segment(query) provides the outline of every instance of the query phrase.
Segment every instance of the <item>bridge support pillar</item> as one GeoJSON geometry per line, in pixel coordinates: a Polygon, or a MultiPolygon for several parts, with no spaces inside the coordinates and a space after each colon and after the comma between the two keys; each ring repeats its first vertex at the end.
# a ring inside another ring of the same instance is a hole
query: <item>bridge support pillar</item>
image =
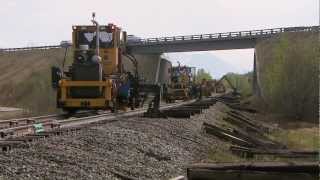
{"type": "Polygon", "coordinates": [[[253,71],[252,84],[253,94],[259,97],[261,96],[260,89],[258,81],[257,63],[256,49],[255,51],[254,49],[254,56],[253,71]]]}
{"type": "Polygon", "coordinates": [[[157,84],[159,81],[160,65],[161,65],[161,57],[159,56],[157,64],[155,77],[154,84],[157,84]]]}
{"type": "MultiPolygon", "coordinates": [[[[148,84],[154,84],[158,83],[159,78],[161,69],[160,71],[161,54],[160,53],[156,53],[154,54],[133,54],[136,59],[138,63],[138,70],[140,77],[144,79],[148,84]]],[[[127,57],[123,56],[123,64],[125,68],[126,71],[130,71],[133,72],[133,67],[131,62],[129,61],[127,57]]]]}

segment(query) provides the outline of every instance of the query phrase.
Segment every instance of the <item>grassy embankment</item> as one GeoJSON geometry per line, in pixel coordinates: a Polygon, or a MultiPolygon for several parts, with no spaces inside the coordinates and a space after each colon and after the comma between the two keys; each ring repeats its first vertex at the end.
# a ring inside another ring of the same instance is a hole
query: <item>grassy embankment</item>
{"type": "Polygon", "coordinates": [[[278,37],[260,42],[256,47],[258,68],[258,78],[260,82],[260,86],[263,99],[268,107],[267,111],[273,113],[280,114],[283,118],[278,124],[287,124],[292,122],[298,125],[305,122],[310,123],[307,128],[302,126],[295,128],[287,128],[280,131],[276,132],[272,136],[276,139],[286,144],[289,148],[298,149],[319,149],[319,130],[318,126],[319,98],[319,76],[320,48],[320,33],[288,33],[278,37]]]}
{"type": "MultiPolygon", "coordinates": [[[[320,48],[320,35],[315,33],[288,33],[280,36],[259,42],[256,48],[257,58],[257,63],[258,79],[261,91],[262,99],[257,100],[261,103],[263,101],[267,108],[262,110],[272,113],[275,113],[284,117],[299,120],[309,120],[318,124],[319,97],[319,76],[320,48]]],[[[233,85],[237,88],[244,97],[252,96],[252,87],[251,83],[252,77],[252,73],[248,73],[243,75],[239,74],[229,73],[228,77],[233,85]]]]}
{"type": "MultiPolygon", "coordinates": [[[[290,149],[311,150],[318,150],[320,147],[320,142],[318,122],[319,98],[319,80],[320,44],[319,33],[291,33],[259,42],[256,49],[258,61],[258,80],[260,84],[261,92],[263,99],[253,98],[255,101],[253,105],[257,107],[265,107],[265,109],[260,109],[264,116],[263,120],[278,124],[280,128],[269,135],[271,138],[284,144],[290,149]]],[[[245,98],[252,95],[251,77],[251,73],[243,75],[235,74],[229,74],[228,77],[233,84],[245,98]]],[[[235,161],[243,160],[227,152],[227,146],[209,153],[209,159],[216,162],[235,161]]]]}
{"type": "Polygon", "coordinates": [[[313,150],[318,150],[320,149],[319,128],[313,127],[315,128],[306,128],[290,129],[278,131],[273,133],[271,137],[272,137],[278,141],[283,143],[286,144],[288,148],[292,149],[313,150]]]}
{"type": "Polygon", "coordinates": [[[263,99],[266,103],[270,112],[281,114],[289,118],[300,120],[309,120],[316,123],[318,122],[319,100],[319,76],[320,48],[320,37],[319,33],[288,33],[275,38],[259,42],[256,48],[257,55],[258,77],[260,84],[261,92],[263,99]]]}
{"type": "Polygon", "coordinates": [[[0,71],[2,72],[0,76],[0,106],[5,106],[22,108],[29,113],[34,114],[41,114],[52,113],[57,111],[55,103],[56,99],[55,92],[51,87],[51,66],[55,65],[57,66],[61,66],[64,55],[64,49],[52,49],[50,50],[37,50],[21,52],[4,53],[0,55],[0,71]]]}

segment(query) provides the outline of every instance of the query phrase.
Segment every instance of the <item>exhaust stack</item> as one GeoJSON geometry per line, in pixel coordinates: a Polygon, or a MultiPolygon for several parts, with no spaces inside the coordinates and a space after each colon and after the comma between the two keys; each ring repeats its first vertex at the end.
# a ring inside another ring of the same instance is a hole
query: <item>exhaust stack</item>
{"type": "Polygon", "coordinates": [[[99,43],[100,33],[100,27],[99,23],[95,20],[95,13],[93,13],[92,16],[93,19],[91,20],[92,22],[96,27],[96,55],[99,56],[99,51],[100,47],[99,43]]]}

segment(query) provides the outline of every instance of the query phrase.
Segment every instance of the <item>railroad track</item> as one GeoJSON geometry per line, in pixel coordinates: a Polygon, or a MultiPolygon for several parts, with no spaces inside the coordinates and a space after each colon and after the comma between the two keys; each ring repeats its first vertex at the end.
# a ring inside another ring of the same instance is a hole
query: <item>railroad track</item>
{"type": "MultiPolygon", "coordinates": [[[[233,109],[237,109],[226,113],[229,115],[223,119],[225,121],[245,129],[249,132],[256,132],[254,137],[244,132],[233,129],[232,131],[223,129],[212,124],[204,123],[203,126],[206,133],[213,135],[223,140],[230,141],[234,146],[230,146],[230,151],[234,154],[243,157],[251,157],[259,155],[272,155],[284,157],[295,157],[312,158],[320,156],[318,152],[310,151],[296,151],[287,149],[283,145],[265,138],[263,134],[269,131],[268,127],[265,127],[261,124],[257,125],[254,120],[252,120],[238,112],[240,103],[237,98],[225,96],[219,96],[197,101],[193,100],[189,101],[163,105],[160,106],[160,111],[168,117],[181,118],[189,118],[193,115],[202,113],[203,109],[206,109],[213,105],[217,102],[221,102],[233,109]]],[[[144,107],[139,109],[116,113],[106,112],[101,112],[97,115],[93,115],[89,112],[81,112],[70,118],[66,119],[66,115],[62,114],[23,118],[0,121],[0,150],[7,151],[26,142],[29,142],[41,138],[45,138],[54,135],[61,135],[75,132],[85,127],[100,124],[109,123],[120,120],[123,120],[129,117],[141,115],[145,113],[148,108],[144,107]]],[[[248,111],[248,109],[242,109],[242,111],[248,111]]]]}
{"type": "MultiPolygon", "coordinates": [[[[148,108],[142,108],[126,112],[113,113],[105,112],[100,112],[102,114],[85,116],[85,114],[80,115],[67,119],[63,119],[61,115],[53,115],[7,120],[6,121],[18,122],[18,124],[0,129],[1,136],[0,139],[0,151],[7,151],[16,147],[28,147],[29,145],[24,142],[34,141],[38,139],[44,139],[50,136],[72,134],[86,127],[117,121],[124,121],[132,116],[142,115],[148,108]],[[45,127],[45,131],[37,133],[36,134],[34,124],[41,124],[45,127]],[[85,117],[78,117],[83,115],[85,117]]],[[[201,113],[203,109],[208,108],[218,102],[222,102],[227,106],[236,108],[226,112],[230,119],[225,121],[235,124],[239,124],[251,132],[259,133],[269,131],[267,127],[261,126],[257,129],[255,121],[238,111],[238,100],[226,97],[213,97],[200,101],[194,101],[181,102],[168,105],[162,105],[160,109],[162,112],[171,117],[182,118],[187,118],[192,115],[201,113]]],[[[243,173],[241,169],[256,171],[256,169],[262,169],[266,167],[273,171],[280,172],[286,171],[286,173],[295,172],[299,167],[304,172],[309,169],[311,176],[315,175],[313,170],[319,166],[315,162],[308,164],[299,164],[295,165],[289,164],[281,164],[277,165],[273,164],[225,164],[194,164],[187,167],[187,173],[188,179],[198,179],[198,177],[204,177],[204,179],[211,179],[220,173],[223,178],[224,174],[229,175],[231,171],[236,171],[235,176],[243,173]]],[[[239,154],[260,154],[264,155],[266,154],[286,156],[290,155],[295,157],[299,156],[306,157],[318,155],[313,152],[298,152],[285,149],[284,150],[274,149],[272,144],[267,144],[263,141],[258,141],[236,131],[226,131],[213,125],[207,124],[203,124],[204,131],[208,133],[212,132],[216,136],[230,141],[237,144],[239,140],[243,146],[231,146],[230,151],[239,154]],[[269,149],[260,149],[261,145],[268,145],[269,149]],[[234,141],[236,137],[238,141],[234,141]],[[249,144],[250,147],[245,147],[249,144]],[[251,144],[256,146],[251,147],[251,144]],[[244,144],[241,142],[247,142],[244,144]]],[[[121,172],[115,171],[111,168],[110,172],[116,176],[123,179],[130,179],[135,180],[136,178],[121,172]]],[[[187,178],[182,175],[171,180],[181,180],[187,178]]],[[[138,124],[140,120],[135,120],[138,124]]],[[[248,109],[242,110],[247,111],[248,109]]]]}
{"type": "MultiPolygon", "coordinates": [[[[0,123],[0,142],[1,144],[1,140],[5,140],[9,138],[33,134],[35,133],[35,128],[39,127],[40,126],[44,131],[48,131],[60,127],[62,122],[70,118],[80,119],[83,117],[88,117],[95,116],[92,114],[96,114],[92,111],[83,111],[85,112],[80,112],[71,116],[67,114],[57,114],[40,116],[21,118],[15,119],[1,120],[0,123]]],[[[103,112],[99,115],[101,116],[105,116],[109,114],[109,112],[103,112]]]]}
{"type": "MultiPolygon", "coordinates": [[[[54,135],[60,135],[68,133],[73,133],[83,128],[91,125],[95,125],[100,123],[104,123],[113,122],[123,118],[135,116],[142,115],[147,111],[147,107],[137,109],[124,112],[115,113],[107,112],[103,112],[102,114],[85,116],[86,117],[74,117],[67,119],[63,119],[64,115],[62,114],[42,116],[25,118],[6,120],[3,121],[0,131],[0,148],[3,152],[12,149],[10,148],[22,146],[27,142],[30,142],[39,139],[48,137],[54,135]]],[[[208,108],[217,101],[213,98],[209,99],[198,101],[193,100],[166,105],[161,105],[160,108],[161,111],[166,114],[170,117],[183,118],[187,118],[195,114],[201,113],[203,108],[204,109],[208,108]]]]}
{"type": "MultiPolygon", "coordinates": [[[[76,114],[74,116],[66,118],[66,114],[49,115],[16,119],[4,120],[0,123],[0,150],[6,151],[11,149],[24,143],[54,135],[60,135],[75,132],[85,127],[102,123],[113,122],[126,117],[142,115],[147,111],[147,107],[137,109],[124,112],[115,113],[107,112],[101,112],[97,115],[93,115],[88,112],[84,112],[76,114]]],[[[166,117],[183,118],[189,118],[193,115],[201,113],[204,108],[205,110],[219,101],[226,101],[226,103],[233,100],[228,98],[222,98],[218,96],[200,100],[192,100],[188,101],[162,105],[160,106],[160,110],[166,117]]]]}
{"type": "MultiPolygon", "coordinates": [[[[65,113],[59,114],[55,114],[39,116],[30,117],[18,118],[12,119],[0,120],[0,131],[4,129],[12,128],[26,125],[40,123],[44,123],[49,121],[47,120],[62,120],[67,119],[71,117],[86,117],[97,113],[93,111],[83,111],[72,115],[70,115],[65,113]]],[[[102,113],[105,114],[105,112],[102,113]]]]}

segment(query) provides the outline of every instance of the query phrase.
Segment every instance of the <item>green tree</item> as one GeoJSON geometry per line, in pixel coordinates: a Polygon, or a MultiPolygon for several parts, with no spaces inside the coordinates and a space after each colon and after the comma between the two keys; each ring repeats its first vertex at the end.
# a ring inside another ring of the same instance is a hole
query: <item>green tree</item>
{"type": "MultiPolygon", "coordinates": [[[[252,86],[251,81],[253,72],[249,72],[245,74],[228,73],[227,76],[227,77],[234,87],[240,92],[242,96],[246,97],[252,95],[252,86]]],[[[227,87],[230,86],[228,83],[224,83],[227,87]]]]}
{"type": "Polygon", "coordinates": [[[209,72],[208,72],[203,69],[198,69],[196,77],[196,82],[200,83],[202,80],[202,79],[211,80],[212,78],[212,77],[209,72]]]}

